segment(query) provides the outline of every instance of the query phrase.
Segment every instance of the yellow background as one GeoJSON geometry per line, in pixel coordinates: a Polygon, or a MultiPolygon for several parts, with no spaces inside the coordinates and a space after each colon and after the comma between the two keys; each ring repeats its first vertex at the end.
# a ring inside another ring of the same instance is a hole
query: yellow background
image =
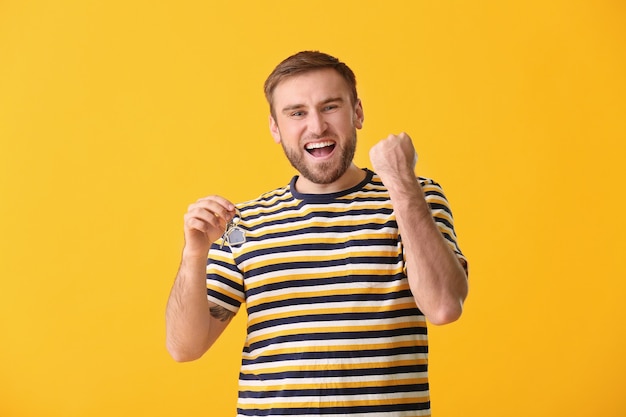
{"type": "Polygon", "coordinates": [[[0,1],[0,417],[155,416],[234,416],[239,352],[244,330],[242,314],[204,359],[180,365],[169,358],[164,347],[164,305],[177,268],[182,241],[182,216],[190,202],[209,194],[220,194],[240,202],[287,182],[294,173],[269,135],[262,82],[282,58],[303,49],[320,49],[342,58],[355,70],[365,111],[365,127],[360,133],[357,164],[368,167],[367,150],[381,137],[404,130],[413,137],[420,156],[418,172],[442,182],[452,205],[462,248],[471,261],[471,291],[462,320],[449,326],[431,328],[431,375],[434,416],[623,416],[626,412],[626,330],[624,245],[626,205],[624,201],[626,118],[626,5],[621,1],[258,1],[0,1]]]}

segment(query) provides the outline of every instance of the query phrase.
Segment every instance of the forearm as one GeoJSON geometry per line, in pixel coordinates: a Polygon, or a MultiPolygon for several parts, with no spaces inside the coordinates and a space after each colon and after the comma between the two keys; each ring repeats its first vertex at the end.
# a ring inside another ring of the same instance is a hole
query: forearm
{"type": "Polygon", "coordinates": [[[389,190],[405,252],[409,284],[417,305],[431,323],[444,324],[454,321],[460,317],[464,301],[468,291],[467,276],[458,258],[448,244],[436,225],[419,183],[415,177],[407,175],[405,178],[389,180],[385,183],[389,190]]]}
{"type": "Polygon", "coordinates": [[[171,291],[166,310],[166,344],[169,352],[176,361],[184,361],[198,359],[210,346],[210,321],[209,306],[206,289],[206,257],[198,256],[183,256],[179,270],[171,291]]]}

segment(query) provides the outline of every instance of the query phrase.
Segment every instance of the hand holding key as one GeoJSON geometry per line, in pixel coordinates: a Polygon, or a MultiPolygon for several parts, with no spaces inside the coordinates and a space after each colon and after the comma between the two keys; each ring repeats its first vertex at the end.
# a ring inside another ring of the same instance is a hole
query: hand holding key
{"type": "Polygon", "coordinates": [[[235,205],[221,196],[210,196],[201,199],[190,205],[187,212],[184,217],[185,248],[184,250],[187,255],[206,257],[210,248],[211,244],[223,236],[228,225],[232,220],[236,213],[235,205]]]}

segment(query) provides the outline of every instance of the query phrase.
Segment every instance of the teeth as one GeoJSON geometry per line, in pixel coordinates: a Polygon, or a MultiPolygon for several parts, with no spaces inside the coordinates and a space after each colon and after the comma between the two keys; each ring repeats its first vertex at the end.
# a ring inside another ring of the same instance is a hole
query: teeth
{"type": "Polygon", "coordinates": [[[330,141],[324,141],[326,142],[311,143],[306,145],[306,150],[321,148],[334,145],[334,142],[330,141]]]}

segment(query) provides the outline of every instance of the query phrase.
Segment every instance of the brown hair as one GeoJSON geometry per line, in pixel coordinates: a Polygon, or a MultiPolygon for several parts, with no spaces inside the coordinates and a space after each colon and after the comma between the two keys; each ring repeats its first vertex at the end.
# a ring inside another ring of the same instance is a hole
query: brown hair
{"type": "Polygon", "coordinates": [[[273,105],[273,92],[280,82],[289,77],[311,71],[328,68],[336,70],[345,80],[351,92],[353,104],[357,102],[358,97],[356,89],[356,79],[354,73],[347,65],[336,58],[327,54],[317,51],[301,51],[285,59],[274,69],[265,82],[264,87],[265,96],[270,106],[270,114],[275,117],[273,105]]]}

